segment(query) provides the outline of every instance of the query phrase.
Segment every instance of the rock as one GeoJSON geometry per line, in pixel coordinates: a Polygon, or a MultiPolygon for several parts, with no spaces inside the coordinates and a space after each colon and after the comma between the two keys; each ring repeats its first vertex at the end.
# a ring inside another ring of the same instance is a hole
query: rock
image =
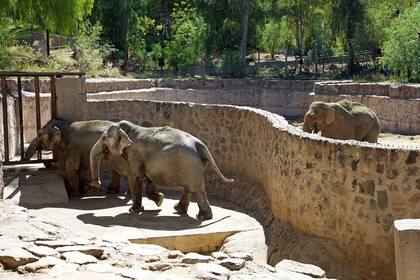
{"type": "Polygon", "coordinates": [[[169,250],[168,257],[170,259],[174,259],[180,257],[184,257],[184,255],[181,251],[177,250],[171,250],[170,252],[169,250]]]}
{"type": "Polygon", "coordinates": [[[226,268],[220,265],[212,263],[199,263],[194,266],[194,273],[196,276],[196,278],[208,280],[217,280],[228,279],[229,277],[230,271],[226,268]]]}
{"type": "Polygon", "coordinates": [[[211,254],[214,259],[218,260],[222,260],[230,257],[228,256],[230,255],[225,254],[227,253],[221,252],[212,252],[212,254],[211,254]]]}
{"type": "Polygon", "coordinates": [[[136,267],[132,267],[130,268],[120,268],[116,270],[116,273],[124,277],[134,279],[156,279],[155,277],[156,275],[152,272],[136,267]]]}
{"type": "Polygon", "coordinates": [[[70,243],[74,245],[91,245],[95,243],[95,239],[94,241],[93,238],[86,237],[88,236],[80,235],[82,236],[78,236],[71,238],[66,239],[65,241],[70,243]]]}
{"type": "Polygon", "coordinates": [[[7,270],[7,268],[14,269],[15,269],[19,266],[34,262],[40,259],[29,252],[19,247],[14,247],[16,248],[7,249],[0,252],[0,263],[2,263],[7,270]]]}
{"type": "Polygon", "coordinates": [[[162,255],[163,254],[168,252],[169,251],[165,248],[157,245],[145,244],[131,244],[121,248],[119,251],[122,253],[129,254],[144,256],[162,255]]]}
{"type": "Polygon", "coordinates": [[[62,254],[62,253],[74,251],[78,251],[83,253],[86,254],[99,258],[101,257],[104,251],[104,248],[96,247],[98,246],[82,245],[78,245],[74,246],[68,246],[60,247],[56,248],[57,251],[62,254]]]}
{"type": "Polygon", "coordinates": [[[26,174],[22,172],[14,179],[5,186],[3,190],[3,196],[17,205],[21,205],[27,207],[33,207],[35,206],[69,202],[63,178],[59,174],[48,173],[26,174]]]}
{"type": "Polygon", "coordinates": [[[65,263],[64,261],[56,257],[52,256],[48,256],[42,258],[35,262],[27,264],[23,266],[18,267],[18,271],[21,273],[30,272],[32,273],[37,271],[41,269],[50,268],[56,265],[60,264],[65,263]]]}
{"type": "Polygon", "coordinates": [[[245,266],[245,260],[241,259],[233,258],[229,258],[222,260],[217,263],[231,270],[239,270],[245,266]]]}
{"type": "Polygon", "coordinates": [[[231,257],[234,253],[243,252],[252,252],[254,260],[261,262],[266,262],[267,258],[267,253],[268,249],[266,243],[264,231],[262,228],[252,230],[244,231],[234,234],[230,236],[225,239],[222,246],[219,251],[226,253],[231,257]]]}
{"type": "Polygon", "coordinates": [[[187,253],[182,260],[182,263],[192,264],[203,263],[207,263],[212,261],[213,259],[213,258],[209,256],[203,255],[196,253],[187,253]]]}
{"type": "Polygon", "coordinates": [[[160,261],[161,258],[158,256],[150,256],[148,257],[147,257],[143,260],[147,263],[151,263],[155,262],[160,261]]]}
{"type": "Polygon", "coordinates": [[[148,266],[148,269],[152,271],[163,271],[167,270],[171,268],[171,264],[167,263],[158,262],[160,263],[155,263],[148,266]]]}
{"type": "Polygon", "coordinates": [[[63,257],[67,262],[79,264],[79,265],[92,263],[96,263],[97,261],[98,260],[94,257],[90,255],[85,254],[77,251],[72,251],[70,252],[66,252],[62,254],[63,257]]]}
{"type": "Polygon", "coordinates": [[[326,272],[317,266],[309,264],[305,264],[291,260],[285,259],[278,263],[275,267],[278,270],[285,270],[298,273],[307,275],[316,278],[322,278],[326,277],[326,272]]]}
{"type": "Polygon", "coordinates": [[[76,272],[79,267],[79,265],[74,263],[65,263],[65,262],[61,264],[58,264],[52,267],[51,270],[48,271],[48,275],[55,277],[60,275],[69,273],[76,272]]]}
{"type": "Polygon", "coordinates": [[[46,257],[48,256],[59,257],[60,255],[55,249],[45,246],[31,246],[25,249],[38,257],[46,257]]]}
{"type": "Polygon", "coordinates": [[[69,246],[71,246],[75,244],[69,241],[61,240],[38,240],[40,241],[35,241],[35,244],[39,246],[45,246],[53,248],[69,246]]]}
{"type": "Polygon", "coordinates": [[[252,261],[254,259],[252,254],[243,252],[239,252],[231,254],[231,257],[234,258],[242,259],[246,261],[252,261]]]}
{"type": "MultiPolygon", "coordinates": [[[[264,273],[259,273],[257,274],[234,274],[229,277],[229,280],[281,280],[286,280],[286,279],[280,278],[276,275],[268,274],[264,273]]],[[[294,280],[292,279],[287,279],[289,280],[294,280]]]]}
{"type": "Polygon", "coordinates": [[[279,269],[277,272],[277,278],[275,279],[282,280],[311,280],[316,279],[307,275],[285,270],[279,269]]]}
{"type": "Polygon", "coordinates": [[[115,270],[115,268],[111,265],[107,263],[95,263],[91,264],[87,264],[80,268],[87,271],[89,271],[99,273],[105,273],[114,272],[115,270]]]}

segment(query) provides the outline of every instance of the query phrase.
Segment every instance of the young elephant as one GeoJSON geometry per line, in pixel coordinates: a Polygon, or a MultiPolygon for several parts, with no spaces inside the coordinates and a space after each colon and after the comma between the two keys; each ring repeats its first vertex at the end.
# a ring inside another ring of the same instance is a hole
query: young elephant
{"type": "Polygon", "coordinates": [[[233,183],[233,179],[228,179],[221,174],[208,149],[201,140],[183,131],[169,127],[156,127],[148,128],[139,126],[127,121],[121,121],[108,129],[93,147],[90,155],[92,176],[91,186],[99,188],[100,184],[98,175],[100,159],[108,153],[116,157],[125,157],[127,161],[130,175],[128,179],[129,188],[132,188],[133,205],[129,212],[139,212],[143,210],[141,193],[137,192],[132,186],[134,181],[146,175],[150,183],[159,186],[179,186],[184,188],[181,198],[175,209],[178,213],[186,213],[190,202],[192,193],[195,193],[199,208],[197,219],[212,219],[212,211],[208,202],[205,187],[204,173],[207,161],[223,181],[233,183]]]}
{"type": "Polygon", "coordinates": [[[303,131],[311,133],[317,133],[320,131],[322,136],[341,140],[354,139],[360,141],[364,141],[373,143],[377,142],[380,130],[380,121],[374,112],[363,104],[346,100],[342,100],[335,103],[313,102],[305,116],[304,120],[303,131]]]}
{"type": "MultiPolygon", "coordinates": [[[[91,149],[98,139],[114,122],[101,120],[83,121],[70,123],[62,119],[56,118],[50,121],[38,132],[38,136],[30,143],[25,155],[25,159],[29,160],[38,149],[50,151],[54,150],[58,155],[58,162],[59,171],[63,174],[68,186],[70,195],[75,196],[79,195],[79,189],[83,176],[89,173],[89,157],[91,149]]],[[[112,194],[119,191],[120,175],[126,176],[127,165],[125,161],[121,159],[110,161],[105,160],[104,164],[107,170],[112,170],[112,181],[109,190],[112,194]]],[[[163,200],[163,193],[156,194],[152,186],[148,188],[148,197],[153,199],[159,207],[163,200]]],[[[136,186],[141,189],[141,182],[137,181],[136,186]]]]}
{"type": "MultiPolygon", "coordinates": [[[[57,163],[59,170],[64,176],[69,188],[69,194],[73,196],[79,195],[79,190],[81,178],[84,174],[84,170],[89,169],[89,160],[88,156],[91,148],[96,141],[97,137],[101,135],[114,122],[104,121],[98,121],[78,122],[70,123],[62,119],[56,118],[50,121],[38,131],[38,135],[30,144],[25,154],[25,159],[29,160],[38,149],[49,151],[55,151],[59,157],[57,163]]],[[[113,171],[111,190],[119,190],[120,175],[113,171]]]]}

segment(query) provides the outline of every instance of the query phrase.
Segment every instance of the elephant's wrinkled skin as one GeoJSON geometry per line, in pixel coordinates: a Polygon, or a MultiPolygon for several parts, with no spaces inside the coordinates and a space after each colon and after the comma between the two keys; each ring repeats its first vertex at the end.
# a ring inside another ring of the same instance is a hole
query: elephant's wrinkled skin
{"type": "Polygon", "coordinates": [[[117,157],[126,157],[129,167],[128,185],[132,190],[133,205],[129,212],[138,212],[143,210],[141,194],[132,187],[132,183],[138,178],[145,176],[149,179],[149,183],[158,186],[177,186],[185,188],[175,210],[180,213],[186,213],[190,202],[192,193],[195,193],[199,208],[198,219],[212,219],[212,211],[208,202],[205,187],[204,173],[207,161],[209,162],[218,175],[226,182],[230,182],[234,180],[225,178],[219,170],[208,149],[201,140],[183,131],[169,127],[158,127],[148,128],[139,126],[127,121],[121,121],[108,129],[93,147],[90,155],[92,176],[91,186],[99,187],[100,183],[98,175],[100,159],[107,153],[117,157]]]}
{"type": "MultiPolygon", "coordinates": [[[[89,168],[89,154],[91,148],[102,133],[114,123],[107,121],[90,121],[70,123],[62,119],[56,118],[50,121],[38,131],[38,136],[31,142],[25,154],[25,159],[29,160],[38,149],[57,152],[58,160],[57,164],[60,172],[64,175],[68,185],[70,195],[78,195],[81,179],[89,168]]],[[[113,172],[111,190],[119,190],[120,174],[113,172]]]]}
{"type": "MultiPolygon", "coordinates": [[[[70,123],[62,119],[56,118],[47,123],[38,133],[38,136],[32,141],[25,154],[25,159],[29,160],[38,149],[47,150],[49,151],[54,150],[58,155],[58,166],[68,185],[70,195],[74,196],[79,195],[79,188],[81,185],[81,179],[86,175],[90,174],[89,161],[90,150],[97,141],[97,139],[115,122],[101,120],[83,121],[70,123]]],[[[120,181],[120,175],[126,176],[126,172],[128,166],[124,159],[120,158],[115,160],[104,160],[103,164],[106,170],[112,170],[112,180],[110,188],[110,192],[118,192],[120,181]]],[[[163,193],[156,194],[151,185],[147,190],[148,198],[154,200],[159,206],[162,202],[163,198],[163,193]]],[[[138,181],[135,186],[141,189],[142,182],[138,181]]]]}
{"type": "Polygon", "coordinates": [[[304,120],[303,131],[311,133],[316,133],[321,132],[322,136],[331,138],[344,140],[353,139],[360,141],[364,141],[373,143],[377,142],[380,131],[380,121],[374,112],[363,104],[346,100],[340,100],[342,101],[332,103],[318,102],[313,102],[305,116],[304,120]]]}

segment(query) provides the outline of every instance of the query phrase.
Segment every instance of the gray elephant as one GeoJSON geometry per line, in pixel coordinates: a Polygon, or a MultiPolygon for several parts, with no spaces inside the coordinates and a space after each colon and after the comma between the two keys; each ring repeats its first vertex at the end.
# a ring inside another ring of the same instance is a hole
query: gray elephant
{"type": "Polygon", "coordinates": [[[346,100],[340,100],[342,101],[332,103],[318,102],[313,102],[305,115],[304,120],[303,131],[311,133],[316,133],[321,132],[322,136],[331,138],[344,140],[353,139],[360,141],[364,141],[373,143],[377,142],[380,131],[380,121],[374,112],[363,104],[346,100]]]}
{"type": "MultiPolygon", "coordinates": [[[[50,151],[54,150],[58,156],[58,160],[57,164],[68,185],[70,195],[75,196],[79,195],[79,188],[84,186],[82,183],[85,175],[89,175],[89,157],[91,149],[98,139],[114,122],[102,120],[83,121],[70,123],[62,119],[56,118],[50,121],[38,132],[38,136],[30,143],[25,155],[25,159],[29,160],[38,149],[50,151]]],[[[103,161],[105,169],[112,170],[112,181],[109,189],[111,193],[118,192],[120,181],[120,175],[125,176],[128,166],[124,159],[119,159],[110,161],[106,160],[103,161]]],[[[163,200],[163,193],[156,193],[152,186],[147,187],[148,198],[153,200],[159,207],[163,200]]],[[[142,182],[136,181],[136,188],[141,189],[142,182]]]]}
{"type": "Polygon", "coordinates": [[[221,173],[207,147],[201,140],[181,130],[169,127],[154,127],[150,128],[138,126],[128,121],[122,121],[113,125],[107,130],[93,147],[90,155],[92,178],[91,187],[101,187],[98,175],[100,159],[105,155],[109,154],[115,157],[125,157],[129,166],[128,184],[132,191],[133,205],[129,212],[138,212],[143,211],[141,194],[132,187],[133,181],[146,175],[149,180],[149,184],[156,186],[178,186],[184,188],[180,201],[175,205],[175,210],[180,213],[186,213],[190,202],[192,193],[196,195],[199,211],[197,218],[203,220],[212,218],[212,211],[209,205],[205,189],[204,171],[207,163],[211,165],[220,178],[226,182],[233,182],[232,178],[228,179],[221,173]]]}

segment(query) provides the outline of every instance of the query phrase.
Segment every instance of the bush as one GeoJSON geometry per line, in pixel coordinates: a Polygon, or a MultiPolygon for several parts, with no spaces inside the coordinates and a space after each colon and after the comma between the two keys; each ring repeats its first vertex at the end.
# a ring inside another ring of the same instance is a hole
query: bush
{"type": "Polygon", "coordinates": [[[387,32],[388,39],[384,42],[382,64],[390,69],[393,77],[402,82],[413,81],[420,81],[420,23],[420,3],[412,8],[408,9],[393,22],[387,32]]]}
{"type": "Polygon", "coordinates": [[[216,73],[221,76],[226,77],[233,77],[237,78],[244,77],[245,75],[246,69],[246,65],[245,61],[241,58],[237,52],[231,51],[233,52],[228,52],[222,55],[222,57],[218,64],[216,66],[216,73]]]}
{"type": "Polygon", "coordinates": [[[13,26],[9,20],[5,19],[0,19],[0,69],[5,70],[5,69],[9,69],[13,64],[13,57],[11,53],[9,48],[15,43],[15,32],[14,34],[13,26]]]}
{"type": "Polygon", "coordinates": [[[94,75],[99,72],[103,71],[105,67],[105,58],[111,55],[115,50],[108,43],[101,41],[102,27],[98,24],[93,25],[87,22],[83,23],[80,26],[78,35],[74,39],[73,46],[72,46],[74,53],[74,57],[77,62],[77,68],[88,73],[88,75],[94,75]]]}

